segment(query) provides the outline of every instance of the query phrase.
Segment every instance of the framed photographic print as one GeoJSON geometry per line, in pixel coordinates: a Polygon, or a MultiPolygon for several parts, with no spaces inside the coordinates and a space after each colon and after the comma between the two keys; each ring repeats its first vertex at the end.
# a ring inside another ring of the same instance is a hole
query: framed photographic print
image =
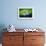
{"type": "Polygon", "coordinates": [[[21,19],[33,19],[34,15],[34,9],[31,7],[22,7],[18,8],[18,18],[21,19]]]}

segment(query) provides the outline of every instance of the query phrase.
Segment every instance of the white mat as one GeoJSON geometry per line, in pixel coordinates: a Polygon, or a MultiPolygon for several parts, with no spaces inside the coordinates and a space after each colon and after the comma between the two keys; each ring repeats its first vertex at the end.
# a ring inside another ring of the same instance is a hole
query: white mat
{"type": "Polygon", "coordinates": [[[0,44],[0,46],[2,46],[2,44],[0,44]]]}

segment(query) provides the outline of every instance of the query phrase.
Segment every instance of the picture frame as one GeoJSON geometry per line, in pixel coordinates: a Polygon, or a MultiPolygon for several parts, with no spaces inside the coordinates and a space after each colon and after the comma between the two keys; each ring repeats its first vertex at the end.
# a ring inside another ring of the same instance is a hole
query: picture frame
{"type": "Polygon", "coordinates": [[[19,7],[18,10],[18,19],[33,19],[34,17],[34,8],[32,7],[19,7]]]}

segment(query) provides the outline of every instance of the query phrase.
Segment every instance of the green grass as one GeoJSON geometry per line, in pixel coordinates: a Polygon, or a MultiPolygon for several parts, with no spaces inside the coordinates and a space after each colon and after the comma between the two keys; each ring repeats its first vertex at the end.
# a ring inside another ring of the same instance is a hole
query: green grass
{"type": "Polygon", "coordinates": [[[32,14],[32,9],[27,9],[29,8],[25,9],[19,9],[19,15],[23,16],[24,15],[28,14],[32,14]]]}

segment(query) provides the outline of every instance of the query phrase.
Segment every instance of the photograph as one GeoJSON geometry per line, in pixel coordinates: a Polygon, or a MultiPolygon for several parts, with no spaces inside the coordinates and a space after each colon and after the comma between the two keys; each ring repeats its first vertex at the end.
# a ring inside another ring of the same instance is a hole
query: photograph
{"type": "Polygon", "coordinates": [[[30,7],[26,8],[25,7],[23,8],[24,7],[18,9],[18,18],[21,19],[32,19],[33,17],[33,8],[30,7]]]}

